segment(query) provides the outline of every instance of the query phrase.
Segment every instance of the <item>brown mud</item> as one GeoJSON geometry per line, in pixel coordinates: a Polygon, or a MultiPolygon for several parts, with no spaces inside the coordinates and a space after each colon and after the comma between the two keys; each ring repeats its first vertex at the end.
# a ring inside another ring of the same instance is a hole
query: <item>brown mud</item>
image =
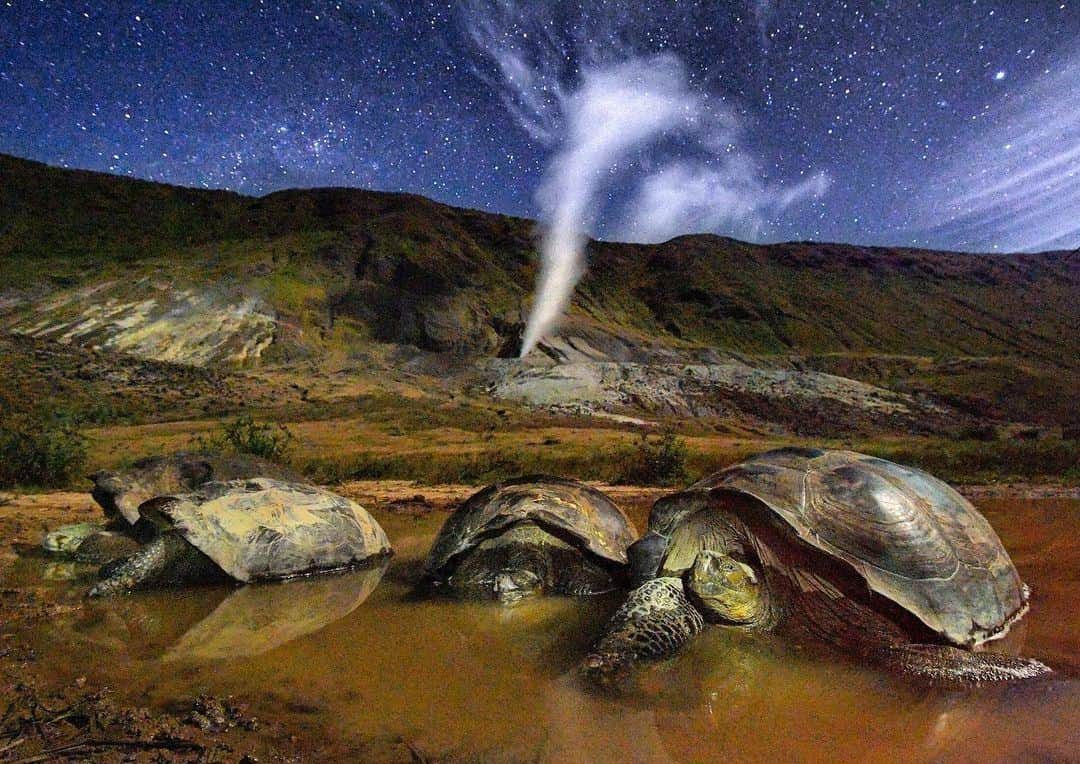
{"type": "MultiPolygon", "coordinates": [[[[1034,587],[1033,609],[1012,638],[1016,650],[1059,669],[1053,680],[1035,687],[988,688],[950,694],[917,690],[857,667],[815,660],[811,653],[748,635],[712,629],[678,657],[646,673],[646,696],[615,701],[591,696],[573,680],[573,666],[616,603],[618,595],[591,599],[585,605],[562,599],[510,611],[479,605],[417,602],[408,595],[424,553],[443,518],[475,489],[469,486],[418,486],[405,481],[359,481],[336,489],[373,510],[398,550],[389,570],[264,587],[202,588],[185,593],[141,594],[103,605],[82,599],[93,571],[70,571],[43,558],[37,550],[46,529],[100,516],[88,493],[0,495],[0,761],[703,761],[726,749],[729,760],[857,758],[868,761],[939,761],[1070,760],[1080,746],[1080,617],[1074,606],[1080,593],[1080,503],[1068,489],[1017,484],[965,488],[1001,535],[1025,579],[1034,587]]],[[[642,529],[649,506],[664,489],[605,487],[642,529]]]]}

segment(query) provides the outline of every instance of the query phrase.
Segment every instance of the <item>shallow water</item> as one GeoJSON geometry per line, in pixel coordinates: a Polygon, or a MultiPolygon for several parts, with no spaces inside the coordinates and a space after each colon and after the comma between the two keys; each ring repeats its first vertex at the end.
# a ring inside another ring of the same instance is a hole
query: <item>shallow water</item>
{"type": "MultiPolygon", "coordinates": [[[[751,760],[962,761],[1069,760],[1080,758],[1080,652],[1080,500],[999,500],[980,502],[1034,593],[1032,610],[1006,645],[1010,650],[1041,659],[1059,670],[1054,680],[955,692],[919,689],[882,674],[769,638],[713,627],[674,659],[645,670],[639,690],[615,699],[588,692],[572,672],[619,597],[538,600],[514,606],[417,600],[409,596],[423,556],[445,515],[410,517],[375,513],[398,550],[388,568],[264,586],[204,588],[91,603],[76,613],[36,627],[31,636],[40,665],[51,666],[59,678],[86,676],[134,701],[162,707],[199,693],[236,696],[257,717],[291,720],[311,733],[311,750],[331,753],[334,741],[400,738],[427,757],[451,755],[503,761],[674,761],[751,760]]],[[[46,563],[28,558],[9,574],[15,584],[41,580],[46,563]]],[[[90,582],[86,577],[49,584],[60,599],[81,597],[90,582]]]]}

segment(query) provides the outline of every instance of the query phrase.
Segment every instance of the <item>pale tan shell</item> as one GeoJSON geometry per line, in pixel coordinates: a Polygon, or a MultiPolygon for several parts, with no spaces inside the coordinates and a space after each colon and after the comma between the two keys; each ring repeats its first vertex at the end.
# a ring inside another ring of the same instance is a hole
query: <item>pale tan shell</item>
{"type": "Polygon", "coordinates": [[[101,471],[89,476],[94,484],[91,494],[109,519],[121,517],[131,526],[139,520],[139,505],[155,497],[173,495],[195,490],[207,482],[263,477],[280,480],[299,481],[300,477],[289,469],[260,458],[248,455],[229,455],[195,452],[178,452],[140,459],[123,471],[101,471]]]}
{"type": "Polygon", "coordinates": [[[157,523],[170,525],[232,577],[240,581],[283,578],[315,571],[348,567],[391,552],[391,546],[382,528],[361,506],[339,495],[308,485],[258,478],[205,484],[197,491],[172,497],[159,497],[140,506],[142,516],[157,523]]]}

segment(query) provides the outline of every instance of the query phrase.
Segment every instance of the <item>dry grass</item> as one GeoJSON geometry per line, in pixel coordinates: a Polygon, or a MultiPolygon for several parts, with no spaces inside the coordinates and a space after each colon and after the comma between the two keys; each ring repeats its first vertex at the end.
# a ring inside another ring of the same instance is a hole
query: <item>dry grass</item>
{"type": "MultiPolygon", "coordinates": [[[[470,418],[462,417],[463,426],[453,427],[441,422],[431,428],[384,415],[285,422],[296,438],[291,462],[315,480],[331,484],[364,479],[414,480],[427,484],[461,483],[474,485],[520,474],[550,473],[616,483],[627,469],[627,460],[640,441],[637,430],[588,422],[589,426],[551,425],[519,421],[502,428],[469,427],[470,418]]],[[[693,480],[761,451],[785,445],[809,445],[860,450],[922,468],[949,481],[959,483],[1026,481],[1080,484],[1080,451],[1075,442],[1058,439],[981,441],[920,437],[851,441],[827,441],[792,438],[744,437],[697,433],[679,435],[686,443],[687,480],[693,480]]],[[[100,428],[88,431],[91,468],[116,467],[146,454],[189,448],[196,437],[212,432],[219,424],[215,419],[157,424],[100,428]]],[[[475,416],[472,425],[487,421],[484,416],[475,416]]]]}

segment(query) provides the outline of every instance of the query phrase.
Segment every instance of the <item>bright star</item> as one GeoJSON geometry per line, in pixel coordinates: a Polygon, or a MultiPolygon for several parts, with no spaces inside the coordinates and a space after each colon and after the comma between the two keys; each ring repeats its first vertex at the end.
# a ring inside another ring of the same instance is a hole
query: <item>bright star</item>
{"type": "Polygon", "coordinates": [[[1006,74],[1004,70],[998,70],[994,75],[993,79],[996,81],[1000,81],[1005,78],[1006,74]]]}

